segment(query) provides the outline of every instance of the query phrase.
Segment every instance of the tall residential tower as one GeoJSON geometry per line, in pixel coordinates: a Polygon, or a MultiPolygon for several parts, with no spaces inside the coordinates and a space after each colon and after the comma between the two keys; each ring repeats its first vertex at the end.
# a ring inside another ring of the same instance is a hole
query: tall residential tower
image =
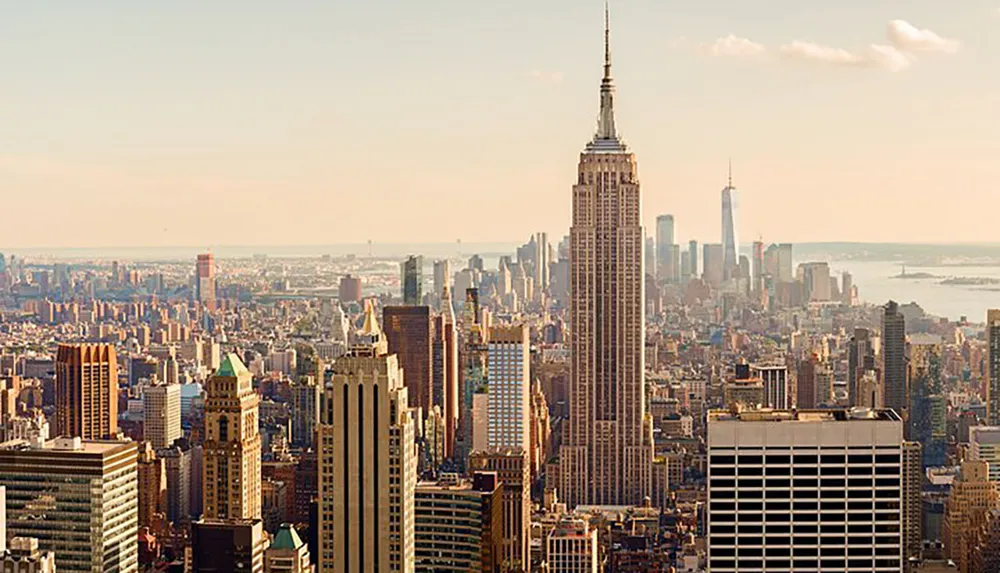
{"type": "Polygon", "coordinates": [[[651,491],[652,426],[645,409],[644,374],[644,300],[643,259],[644,233],[641,223],[640,194],[636,158],[617,134],[613,110],[614,84],[611,73],[608,16],[606,10],[604,73],[600,89],[600,112],[596,135],[580,155],[577,184],[573,187],[572,227],[570,232],[571,288],[570,320],[571,336],[571,377],[569,387],[569,422],[560,454],[560,495],[570,507],[582,504],[640,504],[651,491]]]}
{"type": "Polygon", "coordinates": [[[117,357],[114,346],[107,344],[60,344],[57,350],[55,395],[56,409],[56,436],[79,437],[88,440],[112,439],[118,432],[118,380],[117,357]]]}

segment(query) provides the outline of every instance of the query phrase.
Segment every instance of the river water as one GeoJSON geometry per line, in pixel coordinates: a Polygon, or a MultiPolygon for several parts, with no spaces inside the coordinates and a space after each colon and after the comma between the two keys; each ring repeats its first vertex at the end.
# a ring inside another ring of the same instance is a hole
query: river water
{"type": "Polygon", "coordinates": [[[942,280],[952,277],[978,277],[1000,279],[1000,267],[990,266],[930,266],[926,267],[906,266],[906,274],[925,273],[933,274],[936,278],[914,279],[891,278],[900,274],[902,269],[900,263],[847,260],[828,260],[832,273],[839,277],[842,271],[850,271],[862,301],[874,304],[883,304],[891,299],[901,303],[917,302],[927,313],[956,320],[965,315],[970,322],[983,322],[988,308],[1000,308],[1000,289],[1000,285],[964,286],[940,284],[942,280]]]}

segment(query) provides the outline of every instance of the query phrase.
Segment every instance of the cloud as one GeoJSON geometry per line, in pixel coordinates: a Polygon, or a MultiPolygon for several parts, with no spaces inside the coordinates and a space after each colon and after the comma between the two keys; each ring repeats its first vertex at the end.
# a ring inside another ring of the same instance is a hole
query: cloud
{"type": "MultiPolygon", "coordinates": [[[[773,52],[779,60],[793,61],[838,67],[864,69],[878,69],[894,72],[899,72],[910,68],[916,60],[916,54],[931,52],[954,54],[959,50],[961,44],[957,40],[945,38],[927,29],[920,29],[903,20],[892,20],[887,25],[888,44],[872,43],[862,48],[854,50],[824,45],[804,40],[798,40],[779,46],[775,51],[750,39],[732,34],[717,39],[713,42],[694,45],[697,52],[705,55],[728,57],[766,57],[773,52]]],[[[684,37],[672,42],[674,47],[691,48],[692,44],[684,37]]]]}
{"type": "Polygon", "coordinates": [[[779,53],[782,58],[786,59],[844,67],[865,68],[877,68],[895,72],[901,71],[908,68],[911,64],[911,60],[903,53],[891,46],[873,44],[860,51],[851,51],[841,48],[831,47],[803,41],[795,41],[780,47],[779,53]]]}
{"type": "Polygon", "coordinates": [[[893,20],[888,23],[887,30],[887,36],[892,45],[898,49],[907,52],[936,52],[952,54],[957,52],[961,46],[959,41],[942,37],[929,29],[920,29],[903,20],[893,20]]]}
{"type": "Polygon", "coordinates": [[[563,73],[558,71],[548,71],[534,70],[530,73],[531,77],[541,81],[545,81],[551,83],[560,83],[563,79],[563,73]]]}
{"type": "Polygon", "coordinates": [[[699,47],[700,51],[706,54],[714,56],[741,57],[754,57],[764,55],[767,51],[766,47],[747,38],[731,35],[718,39],[710,44],[703,44],[699,47]]]}

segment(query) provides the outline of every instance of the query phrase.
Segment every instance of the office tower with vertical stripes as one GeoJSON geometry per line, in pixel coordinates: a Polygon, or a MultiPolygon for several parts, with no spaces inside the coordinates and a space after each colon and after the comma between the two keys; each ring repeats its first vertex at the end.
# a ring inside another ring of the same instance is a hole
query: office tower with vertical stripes
{"type": "Polygon", "coordinates": [[[333,378],[326,386],[321,403],[321,420],[317,432],[319,503],[317,569],[319,573],[337,573],[414,572],[414,495],[417,479],[417,459],[415,445],[415,426],[400,365],[396,355],[388,353],[388,346],[370,303],[357,344],[344,356],[333,362],[333,378]]]}
{"type": "Polygon", "coordinates": [[[56,401],[56,436],[77,437],[87,440],[97,440],[115,437],[118,432],[118,378],[117,355],[114,347],[108,344],[62,344],[57,348],[55,397],[56,401]]]}

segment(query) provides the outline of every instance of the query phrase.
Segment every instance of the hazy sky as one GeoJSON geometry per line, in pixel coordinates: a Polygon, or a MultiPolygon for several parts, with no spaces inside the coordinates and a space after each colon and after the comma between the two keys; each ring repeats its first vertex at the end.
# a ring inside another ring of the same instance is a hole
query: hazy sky
{"type": "MultiPolygon", "coordinates": [[[[601,0],[475,0],[175,1],[32,2],[0,0],[0,197],[0,248],[22,246],[287,244],[520,240],[536,230],[565,233],[578,154],[595,129],[602,50],[601,0]]],[[[638,156],[647,226],[661,213],[675,213],[679,238],[719,241],[720,196],[730,155],[741,194],[740,235],[745,242],[760,234],[768,241],[1000,241],[1000,0],[612,0],[613,41],[619,129],[638,156]]]]}

